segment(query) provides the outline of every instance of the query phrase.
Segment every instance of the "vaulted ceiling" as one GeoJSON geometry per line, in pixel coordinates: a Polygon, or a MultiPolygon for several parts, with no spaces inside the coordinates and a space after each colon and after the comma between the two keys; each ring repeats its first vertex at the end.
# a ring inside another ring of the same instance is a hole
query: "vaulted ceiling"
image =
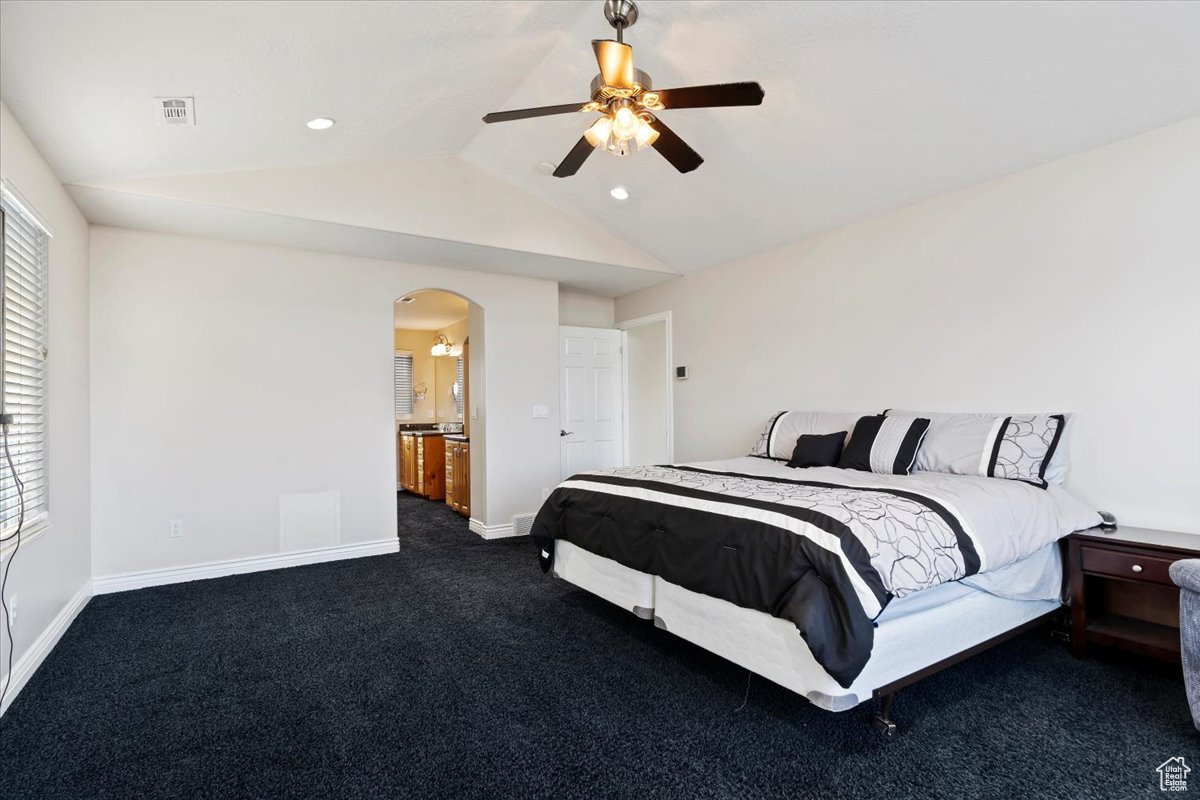
{"type": "Polygon", "coordinates": [[[681,176],[653,151],[622,159],[595,154],[572,179],[551,178],[537,165],[561,160],[592,117],[574,114],[483,126],[486,111],[584,101],[595,67],[589,40],[612,36],[597,0],[581,2],[34,2],[3,0],[0,4],[0,94],[93,221],[543,277],[602,294],[617,295],[965,186],[1200,114],[1200,4],[1177,2],[746,2],[642,0],[639,21],[627,34],[637,64],[661,87],[757,79],[767,92],[762,107],[667,111],[663,118],[707,160],[697,171],[681,176]],[[159,95],[195,97],[195,127],[157,127],[151,100],[159,95]],[[338,120],[330,131],[310,132],[303,123],[321,115],[338,120]],[[626,202],[608,196],[616,184],[630,190],[626,202]]]}

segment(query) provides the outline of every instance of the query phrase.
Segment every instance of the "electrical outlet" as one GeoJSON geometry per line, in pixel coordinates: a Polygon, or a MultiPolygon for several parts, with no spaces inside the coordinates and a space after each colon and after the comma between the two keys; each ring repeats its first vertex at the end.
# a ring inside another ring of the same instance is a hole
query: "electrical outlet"
{"type": "Polygon", "coordinates": [[[183,521],[179,519],[169,521],[169,536],[172,538],[179,538],[183,536],[183,521]]]}
{"type": "Polygon", "coordinates": [[[17,623],[18,596],[14,594],[7,601],[9,624],[10,629],[15,628],[17,623]]]}

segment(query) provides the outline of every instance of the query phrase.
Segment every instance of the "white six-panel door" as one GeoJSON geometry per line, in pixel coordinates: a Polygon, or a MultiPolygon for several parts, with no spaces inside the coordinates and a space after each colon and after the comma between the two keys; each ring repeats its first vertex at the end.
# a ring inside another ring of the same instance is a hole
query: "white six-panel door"
{"type": "Polygon", "coordinates": [[[560,328],[560,468],[563,479],[582,471],[623,465],[623,405],[621,332],[616,330],[566,326],[560,328]]]}

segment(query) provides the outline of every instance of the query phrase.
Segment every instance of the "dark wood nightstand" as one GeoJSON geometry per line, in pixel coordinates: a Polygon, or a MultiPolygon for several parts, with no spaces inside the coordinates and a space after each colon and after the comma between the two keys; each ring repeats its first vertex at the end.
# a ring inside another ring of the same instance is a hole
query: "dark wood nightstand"
{"type": "Polygon", "coordinates": [[[1111,530],[1095,528],[1075,533],[1068,537],[1068,572],[1071,590],[1071,647],[1075,657],[1083,657],[1089,644],[1114,647],[1150,657],[1176,662],[1180,660],[1179,616],[1179,591],[1168,575],[1169,565],[1178,559],[1200,557],[1200,539],[1199,535],[1121,526],[1111,530]]]}

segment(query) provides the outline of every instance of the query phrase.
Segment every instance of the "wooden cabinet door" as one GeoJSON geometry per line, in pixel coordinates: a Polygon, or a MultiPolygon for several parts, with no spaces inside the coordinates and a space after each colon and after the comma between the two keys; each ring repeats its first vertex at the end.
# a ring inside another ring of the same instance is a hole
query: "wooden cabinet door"
{"type": "Polygon", "coordinates": [[[458,477],[455,463],[457,447],[457,443],[451,442],[447,442],[445,447],[444,470],[445,494],[445,501],[447,505],[454,507],[455,497],[455,485],[458,477]]]}
{"type": "Polygon", "coordinates": [[[460,476],[456,482],[457,507],[461,514],[470,516],[470,474],[469,443],[460,443],[458,450],[458,462],[456,466],[456,472],[460,476]]]}
{"type": "Polygon", "coordinates": [[[404,485],[404,438],[400,431],[396,431],[396,487],[401,489],[404,485]]]}
{"type": "Polygon", "coordinates": [[[416,457],[414,441],[414,437],[402,434],[402,487],[408,491],[417,492],[416,479],[416,457]]]}
{"type": "Polygon", "coordinates": [[[443,500],[445,496],[444,472],[445,464],[445,439],[441,436],[427,436],[421,438],[420,474],[421,488],[421,494],[431,500],[443,500]]]}
{"type": "Polygon", "coordinates": [[[453,488],[453,495],[451,503],[455,510],[461,513],[462,473],[461,457],[462,451],[462,443],[456,441],[453,446],[453,464],[455,475],[455,480],[453,488]]]}

